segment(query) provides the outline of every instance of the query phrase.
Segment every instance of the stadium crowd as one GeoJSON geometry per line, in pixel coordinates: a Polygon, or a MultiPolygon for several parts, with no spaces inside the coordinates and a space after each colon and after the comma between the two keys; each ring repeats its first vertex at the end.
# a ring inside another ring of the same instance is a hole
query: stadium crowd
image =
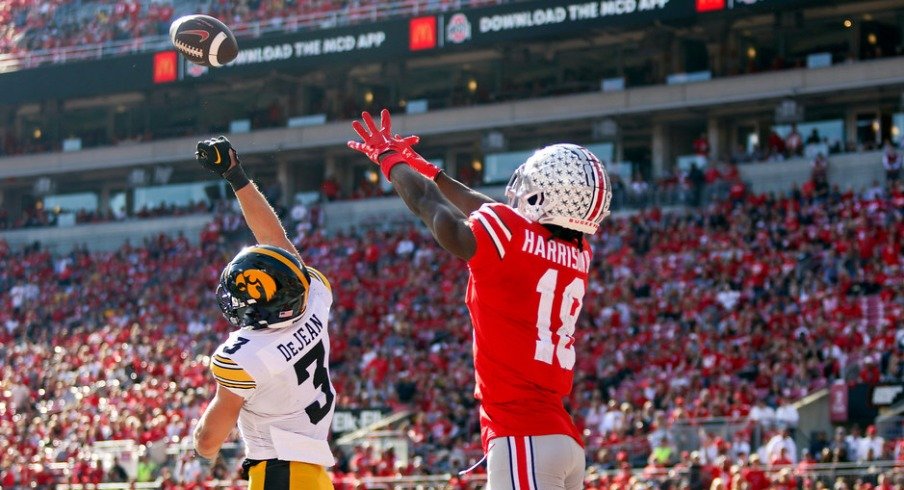
{"type": "MultiPolygon", "coordinates": [[[[835,381],[873,384],[904,379],[904,333],[899,324],[904,315],[904,187],[898,184],[871,198],[835,190],[818,197],[800,189],[783,196],[735,194],[694,211],[664,213],[656,208],[608,220],[592,240],[596,255],[577,335],[576,390],[568,403],[584,433],[591,470],[587,488],[628,488],[683,468],[701,488],[717,478],[724,488],[788,488],[808,479],[799,466],[817,462],[896,460],[904,464],[904,440],[877,440],[872,428],[833,435],[845,440],[843,447],[829,439],[797,449],[792,440],[799,418],[790,403],[835,381]],[[718,433],[698,421],[722,420],[718,433]]],[[[227,214],[210,223],[195,246],[183,236],[162,237],[105,254],[82,249],[54,256],[37,245],[16,251],[0,243],[0,446],[0,486],[6,488],[33,482],[42,489],[56,481],[89,483],[124,478],[119,464],[106,474],[88,450],[94,442],[129,438],[149,448],[186,440],[213,387],[206,358],[229,331],[212,296],[222,267],[248,237],[227,214]]],[[[339,408],[382,407],[414,413],[403,429],[414,450],[407,466],[398,465],[391,451],[379,453],[364,446],[342,453],[333,474],[338,488],[348,488],[360,477],[444,473],[466,468],[481,458],[476,406],[472,396],[471,333],[462,300],[467,268],[442,252],[420,228],[378,229],[330,234],[298,225],[306,234],[297,244],[306,261],[326,274],[335,286],[331,368],[339,408]]],[[[207,480],[236,478],[236,467],[203,468],[189,453],[164,454],[142,459],[139,479],[162,478],[165,487],[199,488],[207,480]]],[[[469,488],[465,477],[456,488],[469,488]]]]}
{"type": "Polygon", "coordinates": [[[418,15],[427,12],[436,12],[465,7],[476,7],[504,2],[500,0],[402,0],[394,2],[382,2],[374,0],[316,0],[312,1],[244,0],[234,2],[218,1],[213,2],[160,0],[149,2],[134,0],[58,0],[51,2],[39,2],[32,0],[0,1],[0,52],[10,55],[23,55],[37,51],[52,51],[77,46],[90,46],[119,41],[125,43],[120,52],[130,52],[141,48],[146,38],[168,34],[170,23],[179,15],[191,13],[203,13],[214,16],[233,26],[238,37],[259,34],[261,30],[296,30],[301,28],[377,21],[388,17],[418,15]]]}
{"type": "Polygon", "coordinates": [[[71,224],[103,223],[131,219],[137,219],[167,217],[213,212],[217,206],[202,201],[197,203],[193,201],[185,205],[178,205],[163,203],[159,203],[151,207],[143,207],[133,213],[101,211],[93,211],[82,209],[75,211],[59,209],[48,209],[42,205],[25,210],[14,219],[10,217],[9,212],[5,209],[0,210],[0,230],[5,229],[31,228],[53,226],[65,226],[60,223],[67,217],[71,217],[71,224]]]}

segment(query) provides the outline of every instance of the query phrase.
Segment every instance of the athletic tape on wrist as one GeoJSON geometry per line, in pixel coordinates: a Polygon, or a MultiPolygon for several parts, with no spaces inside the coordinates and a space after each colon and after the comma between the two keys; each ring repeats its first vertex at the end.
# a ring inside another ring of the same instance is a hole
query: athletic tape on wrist
{"type": "Polygon", "coordinates": [[[230,184],[234,191],[238,191],[250,183],[250,180],[245,173],[241,165],[237,165],[223,173],[223,178],[230,184]]]}

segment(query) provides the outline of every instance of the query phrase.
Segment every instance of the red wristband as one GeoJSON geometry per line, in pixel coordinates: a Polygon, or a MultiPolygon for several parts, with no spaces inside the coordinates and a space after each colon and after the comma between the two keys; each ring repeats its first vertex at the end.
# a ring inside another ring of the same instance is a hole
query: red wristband
{"type": "Polygon", "coordinates": [[[394,166],[398,164],[403,163],[407,164],[406,158],[401,153],[393,152],[388,154],[380,160],[380,167],[382,172],[388,181],[389,180],[391,182],[390,174],[391,170],[394,166]]]}
{"type": "Polygon", "coordinates": [[[416,158],[408,160],[408,164],[422,175],[431,180],[435,180],[437,176],[442,170],[438,167],[422,158],[416,158]]]}
{"type": "Polygon", "coordinates": [[[438,175],[441,171],[441,169],[416,154],[412,155],[403,153],[393,152],[388,154],[380,160],[380,164],[381,170],[387,180],[391,181],[390,176],[391,169],[397,164],[402,163],[409,165],[413,169],[425,177],[431,180],[435,180],[438,175]]]}

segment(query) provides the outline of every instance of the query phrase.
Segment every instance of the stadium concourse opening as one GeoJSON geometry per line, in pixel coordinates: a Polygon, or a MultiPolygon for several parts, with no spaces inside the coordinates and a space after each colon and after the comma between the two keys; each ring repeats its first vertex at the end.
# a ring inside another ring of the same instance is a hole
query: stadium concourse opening
{"type": "Polygon", "coordinates": [[[338,423],[333,428],[336,488],[482,487],[482,466],[464,478],[455,475],[482,457],[472,380],[470,324],[461,303],[466,272],[417,227],[378,169],[347,149],[351,119],[389,107],[397,132],[425,137],[417,150],[451,176],[501,201],[511,172],[537,147],[556,142],[581,143],[603,159],[613,182],[613,216],[591,240],[595,252],[578,333],[575,394],[566,402],[584,434],[588,467],[585,488],[718,487],[872,488],[902,486],[902,307],[904,68],[904,0],[435,1],[285,2],[161,2],[13,2],[0,12],[0,405],[0,487],[80,488],[102,482],[151,487],[238,486],[242,446],[230,443],[214,466],[192,458],[190,433],[213,389],[206,358],[229,331],[211,296],[225,259],[249,241],[231,189],[192,162],[196,142],[224,133],[241,150],[242,164],[264,193],[301,249],[334,282],[333,361],[338,423]],[[237,34],[238,60],[219,69],[191,65],[172,50],[167,34],[171,20],[192,12],[217,16],[237,34]]]}

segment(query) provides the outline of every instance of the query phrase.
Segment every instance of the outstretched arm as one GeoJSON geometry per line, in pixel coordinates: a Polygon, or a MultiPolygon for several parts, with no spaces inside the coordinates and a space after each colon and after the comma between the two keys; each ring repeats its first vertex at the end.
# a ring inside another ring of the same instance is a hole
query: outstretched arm
{"type": "Polygon", "coordinates": [[[391,170],[391,179],[398,193],[409,209],[421,219],[431,232],[437,241],[443,248],[462,259],[468,260],[474,255],[476,248],[476,240],[466,221],[466,217],[460,209],[445,198],[436,184],[407,165],[395,165],[391,170]]]}
{"type": "Polygon", "coordinates": [[[443,172],[439,172],[435,177],[434,181],[445,198],[447,199],[466,216],[480,208],[483,204],[497,202],[489,197],[472,189],[443,172]]]}
{"type": "Polygon", "coordinates": [[[402,162],[430,181],[435,182],[438,189],[446,199],[462,213],[467,216],[484,204],[496,202],[487,196],[477,192],[444,173],[436,166],[425,159],[412,148],[421,140],[415,135],[404,137],[392,133],[390,112],[384,108],[381,112],[381,123],[378,128],[370,113],[362,113],[362,121],[353,121],[352,126],[362,141],[348,141],[348,147],[365,154],[371,161],[380,166],[381,170],[388,180],[395,182],[390,174],[392,169],[402,162]]]}
{"type": "MultiPolygon", "coordinates": [[[[276,246],[298,255],[297,251],[287,237],[286,232],[274,210],[254,183],[250,183],[234,192],[238,200],[243,214],[248,225],[259,244],[276,246]]],[[[238,164],[234,149],[230,153],[233,167],[238,164]]]]}
{"type": "Polygon", "coordinates": [[[196,157],[199,163],[209,170],[222,176],[232,187],[240,204],[241,209],[247,223],[259,244],[275,246],[288,251],[298,256],[298,252],[287,237],[286,232],[275,212],[266,199],[253,182],[248,179],[241,165],[236,152],[225,137],[221,136],[197,143],[196,157]]]}

